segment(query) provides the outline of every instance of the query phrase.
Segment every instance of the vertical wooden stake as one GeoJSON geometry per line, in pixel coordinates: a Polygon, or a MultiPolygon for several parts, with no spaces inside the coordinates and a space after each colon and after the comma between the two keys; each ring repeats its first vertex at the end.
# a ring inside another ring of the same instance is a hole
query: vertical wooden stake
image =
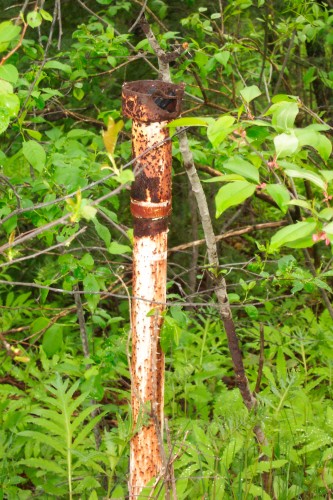
{"type": "Polygon", "coordinates": [[[131,499],[136,499],[146,484],[160,473],[162,468],[163,411],[164,395],[164,357],[160,347],[160,331],[163,320],[162,315],[166,298],[167,241],[168,219],[171,212],[171,166],[172,162],[171,145],[167,123],[179,115],[183,90],[182,86],[156,81],[125,82],[122,95],[124,115],[133,119],[132,134],[132,143],[133,157],[137,159],[134,166],[135,179],[131,192],[131,211],[133,216],[134,234],[133,269],[132,328],[132,349],[131,372],[132,393],[131,398],[134,432],[131,442],[129,491],[131,499]]]}

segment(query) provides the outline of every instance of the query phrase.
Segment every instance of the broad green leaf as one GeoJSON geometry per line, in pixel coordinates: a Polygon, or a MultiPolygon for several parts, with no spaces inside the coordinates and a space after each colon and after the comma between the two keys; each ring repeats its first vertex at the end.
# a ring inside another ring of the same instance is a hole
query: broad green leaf
{"type": "Polygon", "coordinates": [[[47,21],[50,21],[50,23],[53,19],[52,15],[43,9],[40,9],[40,13],[43,19],[47,21]]]}
{"type": "Polygon", "coordinates": [[[30,27],[35,28],[40,26],[42,22],[42,17],[39,12],[35,11],[32,11],[27,14],[27,22],[30,27]]]}
{"type": "Polygon", "coordinates": [[[77,100],[81,101],[83,98],[85,94],[83,89],[82,88],[74,87],[73,94],[73,95],[77,100]]]}
{"type": "Polygon", "coordinates": [[[124,253],[128,253],[132,252],[132,248],[127,245],[124,245],[117,242],[113,241],[110,245],[108,249],[109,253],[117,255],[120,255],[124,253]]]}
{"type": "Polygon", "coordinates": [[[235,181],[234,183],[228,184],[220,188],[217,194],[215,199],[216,203],[216,219],[226,210],[230,207],[241,203],[249,197],[255,192],[256,186],[248,182],[240,181],[235,181]]]}
{"type": "Polygon", "coordinates": [[[333,170],[319,170],[320,174],[323,176],[327,183],[331,182],[333,179],[333,170]]]}
{"type": "Polygon", "coordinates": [[[322,189],[325,190],[326,186],[326,184],[320,176],[311,171],[305,169],[299,168],[295,166],[293,169],[288,168],[283,171],[289,176],[293,178],[299,178],[308,180],[316,185],[322,189]]]}
{"type": "Polygon", "coordinates": [[[38,141],[40,141],[42,138],[42,134],[36,130],[23,128],[23,131],[29,135],[29,136],[38,141]]]}
{"type": "MultiPolygon", "coordinates": [[[[125,492],[122,486],[120,485],[118,485],[112,490],[111,494],[112,498],[116,500],[122,500],[124,497],[125,499],[125,492]]],[[[96,495],[96,499],[94,498],[89,498],[88,500],[98,500],[98,498],[96,495]]],[[[177,488],[178,486],[179,481],[177,478],[177,488]]],[[[178,491],[177,489],[177,494],[179,494],[178,491]]]]}
{"type": "Polygon", "coordinates": [[[0,79],[0,94],[13,94],[14,92],[13,85],[7,81],[0,79]]]}
{"type": "Polygon", "coordinates": [[[277,204],[282,212],[286,214],[288,207],[287,205],[290,200],[290,195],[288,190],[284,185],[280,184],[269,184],[265,187],[268,193],[273,199],[277,204]]]}
{"type": "Polygon", "coordinates": [[[26,159],[38,172],[42,172],[45,165],[46,159],[46,154],[44,148],[40,144],[32,140],[30,140],[23,143],[23,147],[22,148],[23,154],[26,159]]]}
{"type": "Polygon", "coordinates": [[[10,121],[10,116],[8,110],[5,108],[1,108],[0,106],[0,134],[1,134],[8,128],[10,121]]]}
{"type": "Polygon", "coordinates": [[[99,294],[95,293],[101,291],[100,290],[99,284],[96,279],[94,275],[91,274],[86,276],[83,281],[84,290],[86,299],[91,310],[92,311],[94,311],[99,301],[99,294]],[[96,292],[92,294],[88,293],[90,292],[96,292]]]}
{"type": "Polygon", "coordinates": [[[331,235],[333,235],[333,222],[332,222],[328,224],[323,227],[323,231],[331,235]]]}
{"type": "Polygon", "coordinates": [[[328,160],[331,155],[332,151],[332,143],[325,135],[321,134],[319,136],[318,143],[316,148],[321,157],[326,161],[328,160]]]}
{"type": "Polygon", "coordinates": [[[8,112],[10,117],[14,117],[18,115],[17,114],[20,108],[20,101],[17,95],[13,94],[0,93],[0,108],[6,108],[8,112]]]}
{"type": "Polygon", "coordinates": [[[84,218],[85,220],[89,221],[93,219],[96,216],[97,210],[95,207],[91,206],[91,205],[88,199],[83,199],[81,203],[80,210],[80,216],[84,218]]]}
{"type": "Polygon", "coordinates": [[[227,115],[226,116],[222,116],[208,126],[207,132],[207,136],[210,141],[214,147],[218,146],[233,130],[234,128],[233,126],[235,122],[235,118],[231,116],[227,115]]]}
{"type": "Polygon", "coordinates": [[[327,161],[332,151],[332,145],[330,140],[323,134],[316,130],[311,126],[309,126],[303,129],[295,129],[295,134],[299,141],[299,146],[310,146],[316,150],[320,154],[324,161],[327,161]]]}
{"type": "Polygon", "coordinates": [[[52,357],[54,354],[60,350],[63,344],[63,326],[58,324],[54,324],[45,332],[43,336],[43,340],[42,344],[44,351],[48,357],[52,357]]]}
{"type": "Polygon", "coordinates": [[[113,156],[116,145],[119,133],[122,129],[124,125],[123,119],[118,121],[119,122],[115,122],[113,118],[109,116],[107,130],[102,132],[102,135],[105,147],[107,151],[111,156],[112,154],[113,156]]]}
{"type": "Polygon", "coordinates": [[[10,64],[6,64],[2,66],[0,66],[0,79],[2,79],[15,85],[17,82],[19,75],[17,68],[14,65],[10,64]]]}
{"type": "Polygon", "coordinates": [[[94,133],[88,130],[77,128],[71,130],[67,133],[67,137],[69,138],[76,139],[91,137],[94,137],[95,135],[94,133]]]}
{"type": "Polygon", "coordinates": [[[16,25],[10,21],[7,21],[0,23],[0,52],[2,52],[6,50],[8,46],[8,44],[18,36],[21,30],[20,26],[16,25]]]}
{"type": "Polygon", "coordinates": [[[289,156],[295,153],[299,145],[297,137],[293,134],[289,133],[283,133],[278,135],[274,139],[274,143],[276,151],[277,158],[281,158],[284,157],[289,156]]]}
{"type": "Polygon", "coordinates": [[[261,91],[260,90],[256,85],[251,85],[253,86],[246,87],[240,91],[240,93],[246,103],[248,103],[255,99],[257,97],[261,95],[261,91]]]}
{"type": "Polygon", "coordinates": [[[271,239],[269,250],[273,252],[277,250],[282,246],[288,244],[296,242],[297,240],[301,240],[313,234],[316,228],[316,223],[314,222],[303,221],[285,227],[279,230],[271,239]]]}
{"type": "Polygon", "coordinates": [[[133,171],[129,168],[124,168],[126,169],[122,169],[119,173],[119,175],[115,176],[115,180],[121,184],[125,184],[128,183],[133,182],[135,178],[134,175],[133,171]]]}
{"type": "Polygon", "coordinates": [[[186,117],[182,118],[176,119],[170,122],[167,126],[170,127],[180,127],[203,126],[207,127],[211,121],[211,119],[203,117],[186,117]]]}
{"type": "Polygon", "coordinates": [[[311,210],[312,208],[311,204],[305,200],[296,199],[292,199],[294,200],[289,201],[288,205],[298,206],[306,209],[311,210]]]}
{"type": "Polygon", "coordinates": [[[59,62],[61,61],[54,60],[53,60],[46,62],[46,64],[44,66],[45,69],[56,69],[62,71],[66,73],[71,73],[72,71],[72,69],[70,65],[59,62]]]}
{"type": "Polygon", "coordinates": [[[250,304],[245,306],[244,309],[248,316],[253,320],[257,320],[259,317],[259,312],[256,306],[250,304]]]}
{"type": "Polygon", "coordinates": [[[296,102],[291,102],[281,101],[273,104],[265,114],[266,115],[272,115],[272,124],[277,132],[282,132],[290,130],[293,126],[297,115],[299,111],[298,106],[296,102]]]}
{"type": "Polygon", "coordinates": [[[217,52],[214,54],[214,58],[221,64],[225,67],[227,64],[230,58],[231,53],[229,52],[231,51],[224,50],[220,52],[217,52]]]}
{"type": "Polygon", "coordinates": [[[223,168],[224,168],[242,176],[259,184],[259,173],[257,168],[251,163],[245,160],[240,157],[235,157],[230,159],[223,163],[223,168]]]}
{"type": "Polygon", "coordinates": [[[96,217],[94,217],[93,220],[94,225],[97,233],[100,238],[104,241],[105,245],[108,248],[110,246],[111,240],[111,234],[108,228],[104,225],[100,223],[96,217]]]}
{"type": "Polygon", "coordinates": [[[333,208],[326,208],[319,212],[318,216],[323,219],[327,221],[331,220],[333,217],[333,208]]]}

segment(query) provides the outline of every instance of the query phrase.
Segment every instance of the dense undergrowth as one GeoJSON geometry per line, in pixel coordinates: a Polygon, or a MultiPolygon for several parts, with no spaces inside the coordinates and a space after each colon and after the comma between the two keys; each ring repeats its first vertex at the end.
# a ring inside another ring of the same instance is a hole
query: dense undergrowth
{"type": "MultiPolygon", "coordinates": [[[[147,4],[146,15],[164,50],[182,49],[171,67],[173,81],[186,83],[183,117],[173,126],[173,213],[169,235],[168,305],[160,341],[166,357],[165,412],[165,451],[171,475],[149,486],[138,498],[216,499],[321,499],[333,496],[333,415],[332,396],[333,364],[332,253],[333,227],[331,151],[333,76],[329,66],[332,54],[333,13],[331,2],[222,2],[150,0],[147,4]],[[187,126],[195,164],[204,184],[220,251],[218,272],[224,275],[250,386],[259,399],[256,411],[249,413],[242,400],[233,371],[225,333],[220,320],[204,243],[191,244],[204,237],[183,167],[175,125],[187,126]],[[252,430],[260,423],[269,442],[260,448],[252,430]]],[[[84,3],[49,0],[20,8],[5,0],[0,27],[0,204],[1,229],[0,255],[0,498],[11,500],[37,498],[124,499],[127,495],[129,444],[133,431],[129,403],[130,396],[129,355],[132,233],[128,190],[133,177],[131,170],[130,121],[122,122],[120,95],[123,81],[156,77],[156,58],[137,23],[131,32],[142,2],[98,0],[84,3]]]]}

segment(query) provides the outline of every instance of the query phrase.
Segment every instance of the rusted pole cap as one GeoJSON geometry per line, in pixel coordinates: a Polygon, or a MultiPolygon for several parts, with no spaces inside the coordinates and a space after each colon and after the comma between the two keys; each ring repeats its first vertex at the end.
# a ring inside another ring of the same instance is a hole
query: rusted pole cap
{"type": "Polygon", "coordinates": [[[122,85],[122,104],[123,114],[128,117],[140,122],[154,122],[169,121],[178,117],[181,111],[181,107],[184,90],[184,84],[179,85],[165,82],[158,80],[138,80],[140,81],[127,82],[122,85]]]}

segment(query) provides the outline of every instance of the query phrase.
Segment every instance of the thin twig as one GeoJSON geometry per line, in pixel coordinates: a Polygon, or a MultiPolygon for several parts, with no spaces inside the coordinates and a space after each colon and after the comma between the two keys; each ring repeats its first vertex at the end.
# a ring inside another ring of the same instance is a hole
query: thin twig
{"type": "MultiPolygon", "coordinates": [[[[214,237],[216,242],[226,239],[245,234],[255,231],[280,227],[287,225],[289,221],[283,220],[281,221],[263,223],[251,225],[241,228],[237,230],[229,231],[223,234],[214,237]]],[[[201,239],[195,241],[179,245],[168,249],[168,253],[186,250],[186,249],[202,245],[207,241],[205,239],[201,239]]]]}
{"type": "Polygon", "coordinates": [[[258,370],[257,379],[254,391],[254,395],[255,394],[259,393],[260,390],[263,371],[264,361],[264,344],[265,340],[264,335],[264,326],[261,322],[259,331],[260,335],[260,352],[259,357],[258,370]]]}
{"type": "Polygon", "coordinates": [[[137,25],[140,21],[145,11],[147,4],[148,0],[144,0],[143,4],[142,5],[141,9],[136,20],[133,24],[128,30],[129,33],[132,32],[137,25]]]}

